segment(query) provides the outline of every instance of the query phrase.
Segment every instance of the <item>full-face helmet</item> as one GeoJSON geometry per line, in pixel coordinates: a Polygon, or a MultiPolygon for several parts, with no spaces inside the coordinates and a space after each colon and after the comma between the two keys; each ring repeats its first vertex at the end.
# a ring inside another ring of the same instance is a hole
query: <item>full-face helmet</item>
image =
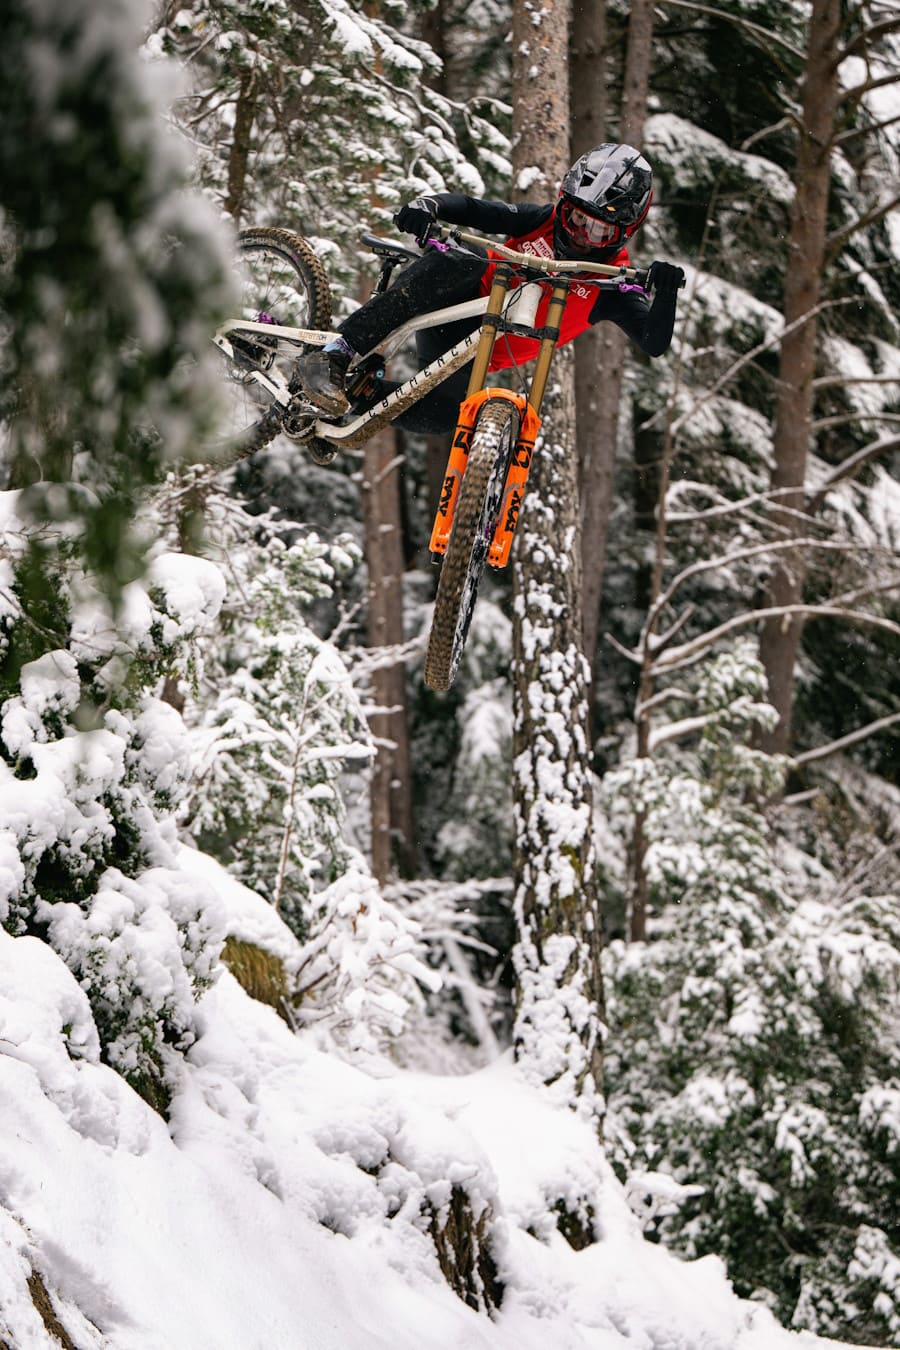
{"type": "Polygon", "coordinates": [[[581,156],[567,173],[562,182],[556,217],[556,252],[562,259],[585,258],[601,260],[616,255],[645,220],[652,198],[652,170],[646,158],[635,148],[622,144],[603,144],[581,156]]]}

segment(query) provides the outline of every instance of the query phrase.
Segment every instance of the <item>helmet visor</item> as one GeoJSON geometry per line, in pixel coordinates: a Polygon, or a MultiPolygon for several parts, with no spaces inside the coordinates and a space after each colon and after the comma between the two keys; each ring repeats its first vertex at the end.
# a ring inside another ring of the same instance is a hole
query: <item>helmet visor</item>
{"type": "Polygon", "coordinates": [[[575,206],[566,199],[561,204],[561,222],[566,233],[572,241],[590,248],[609,246],[618,242],[621,236],[621,226],[612,222],[602,220],[575,206]]]}

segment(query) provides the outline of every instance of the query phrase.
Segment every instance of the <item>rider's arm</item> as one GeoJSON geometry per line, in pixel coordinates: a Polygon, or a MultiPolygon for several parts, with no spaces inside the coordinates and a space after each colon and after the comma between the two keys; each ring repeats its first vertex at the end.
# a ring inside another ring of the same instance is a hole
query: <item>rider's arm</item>
{"type": "Polygon", "coordinates": [[[619,326],[639,349],[649,356],[658,357],[669,349],[673,332],[676,308],[676,295],[657,291],[651,304],[641,291],[599,292],[590,316],[591,323],[610,321],[619,326]]]}
{"type": "Polygon", "coordinates": [[[543,225],[553,210],[552,205],[527,203],[512,204],[499,201],[480,199],[458,193],[434,193],[424,195],[425,200],[434,203],[436,216],[443,221],[485,233],[509,236],[524,236],[543,225]]]}

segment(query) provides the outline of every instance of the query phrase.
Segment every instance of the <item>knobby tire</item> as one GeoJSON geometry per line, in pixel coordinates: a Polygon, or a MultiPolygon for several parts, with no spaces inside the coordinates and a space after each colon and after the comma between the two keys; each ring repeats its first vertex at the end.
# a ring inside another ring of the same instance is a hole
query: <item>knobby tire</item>
{"type": "Polygon", "coordinates": [[[479,584],[487,559],[502,501],[507,470],[518,431],[518,411],[507,399],[484,403],[473,433],[466,470],[463,477],[447,549],[442,563],[425,664],[425,684],[434,691],[446,691],[453,683],[467,638],[479,584]]]}
{"type": "MultiPolygon", "coordinates": [[[[240,232],[237,239],[238,251],[249,267],[255,263],[261,276],[268,261],[280,267],[296,293],[295,301],[278,300],[272,317],[282,326],[326,330],[330,328],[332,317],[331,292],[325,268],[310,244],[301,236],[289,230],[276,227],[251,227],[240,232]],[[262,260],[263,269],[257,267],[262,260]]],[[[265,391],[259,386],[254,386],[259,396],[258,408],[263,414],[230,437],[221,457],[224,462],[233,462],[247,457],[264,448],[275,438],[281,428],[283,413],[282,405],[266,400],[265,391]]],[[[269,312],[270,297],[261,288],[259,294],[245,294],[248,307],[259,312],[269,312]]],[[[305,349],[293,345],[284,356],[280,352],[276,359],[293,362],[305,349]]]]}

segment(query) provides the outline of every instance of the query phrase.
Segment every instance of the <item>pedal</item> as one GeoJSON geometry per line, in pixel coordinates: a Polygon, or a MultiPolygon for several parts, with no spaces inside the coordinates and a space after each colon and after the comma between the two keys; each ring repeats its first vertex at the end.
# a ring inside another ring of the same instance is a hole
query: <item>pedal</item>
{"type": "Polygon", "coordinates": [[[286,410],[282,419],[281,427],[283,434],[293,441],[301,443],[309,438],[318,419],[318,413],[308,406],[298,406],[296,397],[286,410]]]}

